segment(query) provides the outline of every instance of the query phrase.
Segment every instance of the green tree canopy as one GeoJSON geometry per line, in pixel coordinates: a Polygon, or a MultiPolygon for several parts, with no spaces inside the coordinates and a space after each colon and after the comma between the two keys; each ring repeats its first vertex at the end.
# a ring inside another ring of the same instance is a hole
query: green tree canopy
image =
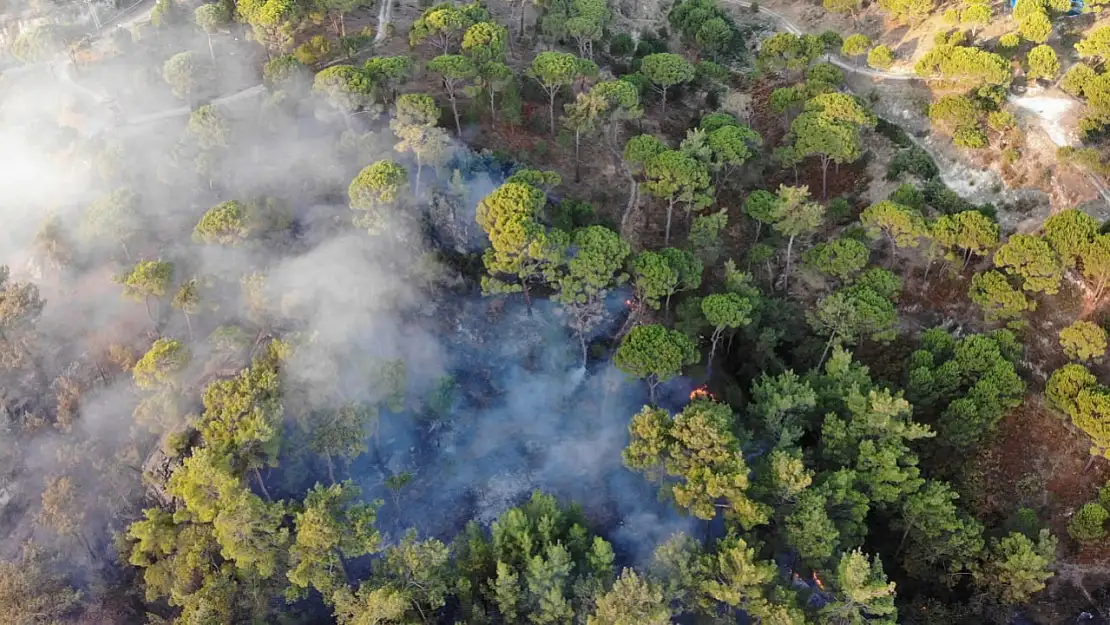
{"type": "Polygon", "coordinates": [[[1053,215],[1046,220],[1043,227],[1043,237],[1063,263],[1068,267],[1075,267],[1077,262],[1083,253],[1099,233],[1099,224],[1093,217],[1078,209],[1067,209],[1053,215]]]}
{"type": "Polygon", "coordinates": [[[733,431],[735,416],[727,405],[705,400],[696,400],[672,418],[665,411],[646,407],[634,416],[629,426],[630,442],[624,453],[625,464],[632,469],[644,472],[652,479],[659,482],[679,506],[699,518],[709,520],[717,517],[719,508],[724,508],[725,516],[748,528],[766,522],[768,511],[761,505],[749,498],[747,492],[749,486],[748,469],[733,431]]]}
{"type": "Polygon", "coordinates": [[[660,94],[662,103],[662,115],[666,117],[666,106],[668,90],[676,86],[690,82],[694,77],[694,67],[680,55],[669,53],[656,53],[645,56],[642,60],[640,71],[660,94]]]}
{"type": "Polygon", "coordinates": [[[1063,276],[1060,258],[1045,239],[1031,235],[1015,234],[996,251],[994,261],[996,266],[1002,268],[1023,279],[1023,288],[1028,291],[1045,293],[1051,295],[1057,293],[1063,276]]]}
{"type": "Polygon", "coordinates": [[[632,376],[643,379],[648,383],[652,403],[655,403],[655,390],[658,385],[680,374],[684,367],[696,363],[700,356],[693,342],[685,335],[680,332],[667,329],[661,325],[653,324],[634,327],[625,335],[614,357],[614,362],[619,369],[632,376]]]}
{"type": "Polygon", "coordinates": [[[507,182],[484,198],[477,207],[477,222],[488,235],[491,245],[482,256],[488,275],[482,278],[483,291],[501,293],[522,291],[530,308],[529,284],[543,275],[561,259],[567,243],[565,234],[557,230],[547,231],[537,219],[545,204],[543,192],[527,184],[516,182],[507,182]]]}
{"type": "Polygon", "coordinates": [[[1090,361],[1101,361],[1107,350],[1107,331],[1093,322],[1082,320],[1078,320],[1060,331],[1059,336],[1060,345],[1066,355],[1071,359],[1085,362],[1090,361]]]}
{"type": "Polygon", "coordinates": [[[973,570],[975,582],[1004,605],[1024,604],[1045,587],[1045,582],[1053,576],[1052,568],[1055,564],[1058,541],[1047,529],[1041,529],[1035,542],[1023,534],[1014,531],[1000,540],[992,541],[983,564],[973,570]]]}
{"type": "Polygon", "coordinates": [[[1055,80],[1059,74],[1061,66],[1058,58],[1054,49],[1047,45],[1039,45],[1030,50],[1026,57],[1027,77],[1030,79],[1043,79],[1051,81],[1055,80]]]}
{"type": "Polygon", "coordinates": [[[364,168],[351,182],[348,191],[351,209],[359,212],[355,219],[355,226],[367,228],[372,232],[381,232],[388,223],[388,209],[403,199],[408,186],[408,173],[405,168],[391,160],[380,160],[364,168]]]}
{"type": "Polygon", "coordinates": [[[1007,322],[1019,320],[1027,311],[1036,310],[1036,302],[1030,299],[1020,290],[1014,288],[1004,274],[993,270],[973,275],[968,297],[983,310],[985,318],[988,322],[995,322],[1002,321],[1007,322]]]}

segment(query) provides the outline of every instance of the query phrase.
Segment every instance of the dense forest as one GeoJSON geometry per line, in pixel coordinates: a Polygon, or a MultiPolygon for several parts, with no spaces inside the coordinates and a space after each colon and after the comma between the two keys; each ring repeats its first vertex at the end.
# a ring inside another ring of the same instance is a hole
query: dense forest
{"type": "Polygon", "coordinates": [[[894,0],[801,2],[561,0],[420,4],[381,0],[160,0],[130,6],[41,0],[5,5],[0,103],[4,227],[0,241],[0,621],[20,625],[79,623],[210,625],[243,623],[629,625],[716,623],[854,625],[1094,622],[1110,614],[1110,373],[1105,295],[1110,273],[1106,194],[1110,26],[1095,22],[1104,2],[894,0]],[[1045,143],[1048,115],[1032,103],[1067,102],[1068,141],[1045,143]]]}

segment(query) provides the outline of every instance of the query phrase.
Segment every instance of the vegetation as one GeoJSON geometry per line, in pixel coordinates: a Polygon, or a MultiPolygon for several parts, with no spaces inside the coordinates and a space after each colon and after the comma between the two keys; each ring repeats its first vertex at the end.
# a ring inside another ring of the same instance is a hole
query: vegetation
{"type": "Polygon", "coordinates": [[[710,0],[680,0],[659,16],[603,0],[423,4],[415,11],[357,0],[245,0],[185,8],[160,0],[134,37],[83,32],[71,5],[30,3],[11,57],[52,69],[75,99],[58,103],[46,72],[6,71],[7,215],[0,280],[0,514],[9,536],[0,564],[0,614],[10,623],[529,623],[535,625],[714,623],[857,625],[1000,623],[1049,613],[1064,620],[1093,606],[1065,603],[1102,595],[1078,574],[1105,542],[1110,495],[1075,466],[1110,459],[1110,389],[1104,383],[1106,285],[1110,282],[1110,233],[1083,207],[1029,207],[1005,193],[945,186],[955,170],[929,152],[946,147],[879,118],[873,109],[922,114],[981,168],[1052,191],[1053,202],[1081,199],[1066,174],[1106,179],[1105,128],[1110,121],[1110,28],[1056,20],[1072,6],[1061,0],[1021,0],[1013,9],[1014,31],[994,41],[998,9],[978,0],[940,7],[932,0],[822,0],[838,23],[868,25],[873,10],[913,29],[939,11],[951,28],[917,50],[897,48],[934,95],[907,103],[882,73],[896,62],[891,33],[764,32],[741,10],[710,0]],[[1045,167],[1009,92],[1016,77],[1053,82],[1083,102],[1082,142],[1059,151],[1060,168],[1045,167]],[[1058,572],[1081,593],[1045,592],[1058,572]]]}

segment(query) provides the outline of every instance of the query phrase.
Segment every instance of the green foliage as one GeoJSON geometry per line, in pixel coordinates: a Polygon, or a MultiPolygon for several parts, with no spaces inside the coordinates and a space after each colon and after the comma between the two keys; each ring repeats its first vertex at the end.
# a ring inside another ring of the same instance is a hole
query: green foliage
{"type": "Polygon", "coordinates": [[[1077,415],[1080,409],[1076,399],[1083,390],[1097,387],[1097,379],[1085,366],[1077,364],[1068,364],[1054,371],[1046,382],[1045,395],[1049,403],[1069,416],[1077,415]]]}
{"type": "Polygon", "coordinates": [[[912,208],[889,201],[883,201],[865,208],[860,215],[860,221],[871,239],[884,238],[888,240],[894,253],[900,248],[910,248],[917,247],[923,237],[927,235],[927,228],[921,214],[912,208]]]}
{"type": "Polygon", "coordinates": [[[752,323],[752,316],[755,306],[751,299],[738,294],[729,292],[709,295],[702,299],[701,309],[706,319],[714,329],[711,340],[712,346],[709,360],[712,361],[712,357],[717,345],[725,330],[734,330],[752,323]]]}
{"type": "Polygon", "coordinates": [[[208,34],[212,34],[227,26],[231,23],[231,12],[227,3],[219,2],[220,3],[203,4],[195,9],[194,14],[194,19],[197,25],[208,34]]]}
{"type": "Polygon", "coordinates": [[[1009,273],[1023,279],[1023,288],[1028,291],[1045,293],[1051,295],[1057,293],[1063,276],[1060,259],[1046,240],[1036,236],[1015,234],[995,252],[994,262],[997,267],[1007,269],[1009,273]]]}
{"type": "Polygon", "coordinates": [[[595,611],[587,617],[587,625],[669,625],[671,621],[671,611],[664,599],[663,591],[658,584],[647,578],[639,576],[634,570],[625,568],[611,588],[597,599],[595,611]]]}
{"type": "Polygon", "coordinates": [[[993,14],[991,7],[987,2],[975,2],[971,4],[960,13],[960,19],[961,23],[971,25],[974,30],[985,26],[991,22],[993,14]]]}
{"type": "Polygon", "coordinates": [[[1050,37],[1052,30],[1052,24],[1046,11],[1033,11],[1023,18],[1019,20],[1018,27],[1018,31],[1023,38],[1029,41],[1039,44],[1043,44],[1050,37]]]}
{"type": "Polygon", "coordinates": [[[815,60],[825,52],[825,46],[818,36],[810,35],[795,35],[791,33],[779,32],[764,40],[761,44],[759,51],[758,61],[760,69],[766,72],[777,72],[785,70],[796,74],[802,72],[815,60]]]}
{"type": "Polygon", "coordinates": [[[1082,320],[1077,320],[1067,327],[1061,330],[1059,334],[1059,340],[1061,347],[1068,358],[1084,362],[1093,361],[1100,362],[1107,351],[1107,332],[1095,323],[1082,320]]]}
{"type": "Polygon", "coordinates": [[[545,203],[543,192],[525,183],[508,182],[492,192],[479,203],[476,216],[478,223],[488,235],[491,245],[482,257],[489,275],[483,279],[483,290],[487,292],[507,292],[526,291],[529,281],[534,280],[559,261],[566,246],[566,235],[559,231],[548,232],[537,220],[545,203]],[[516,282],[507,281],[511,276],[516,282]]]}
{"type": "Polygon", "coordinates": [[[928,330],[923,334],[922,347],[911,355],[908,374],[907,395],[919,411],[937,416],[938,432],[943,443],[963,449],[978,445],[1007,412],[1021,404],[1026,387],[1015,369],[1019,347],[1013,334],[1006,330],[1000,330],[984,335],[975,334],[956,341],[940,328],[928,330]]]}
{"type": "Polygon", "coordinates": [[[270,90],[295,89],[300,85],[309,83],[311,74],[308,68],[292,54],[274,57],[263,66],[263,82],[270,90]]]}
{"type": "Polygon", "coordinates": [[[696,43],[713,58],[719,58],[729,51],[733,45],[735,36],[732,26],[723,18],[717,17],[705,21],[697,31],[695,38],[696,43]]]}
{"type": "Polygon", "coordinates": [[[1028,311],[1036,310],[1036,302],[1027,298],[1022,291],[1014,288],[1004,274],[993,270],[973,275],[968,297],[983,310],[986,321],[991,322],[1007,322],[1019,319],[1028,311]]]}
{"type": "Polygon", "coordinates": [[[669,150],[660,153],[649,159],[644,166],[644,189],[654,196],[667,201],[667,217],[664,241],[664,246],[669,244],[671,221],[674,207],[680,203],[685,205],[687,212],[707,206],[712,202],[712,190],[709,173],[705,165],[685,152],[676,150],[669,150]]]}
{"type": "Polygon", "coordinates": [[[871,625],[895,625],[897,621],[897,612],[894,604],[895,584],[887,581],[881,562],[876,555],[870,560],[859,549],[843,553],[831,578],[832,594],[831,600],[820,609],[821,618],[827,623],[867,623],[871,625]]]}
{"type": "Polygon", "coordinates": [[[231,245],[238,245],[246,241],[251,231],[251,227],[248,221],[248,209],[242,202],[231,200],[217,205],[206,211],[195,227],[192,236],[195,241],[212,244],[231,245]]]}
{"type": "Polygon", "coordinates": [[[363,70],[350,65],[335,65],[322,70],[315,75],[313,86],[313,92],[324,98],[328,103],[346,114],[371,106],[377,99],[376,87],[368,74],[363,70]]]}
{"type": "Polygon", "coordinates": [[[159,338],[134,366],[132,372],[136,386],[145,390],[155,390],[166,387],[177,387],[177,379],[189,363],[191,358],[190,350],[178,340],[159,338]]]}
{"type": "Polygon", "coordinates": [[[834,162],[839,164],[854,162],[862,155],[861,129],[874,127],[876,121],[874,115],[862,107],[858,101],[849,95],[840,93],[823,93],[805,103],[805,111],[793,120],[790,128],[793,139],[793,149],[798,159],[816,155],[821,159],[823,176],[823,196],[825,191],[825,174],[830,163],[834,162]]]}
{"type": "Polygon", "coordinates": [[[787,542],[809,566],[824,568],[839,548],[839,533],[836,526],[830,518],[826,509],[826,498],[815,489],[807,489],[800,494],[790,514],[783,521],[783,536],[787,542]]]}
{"type": "Polygon", "coordinates": [[[1080,264],[1083,275],[1093,287],[1094,291],[1093,297],[1097,300],[1102,294],[1110,278],[1110,234],[1103,234],[1096,237],[1082,252],[1080,258],[1080,264]]]}
{"type": "Polygon", "coordinates": [[[383,231],[389,221],[389,209],[398,203],[407,191],[408,183],[408,172],[400,165],[390,160],[380,160],[366,167],[352,180],[348,190],[351,209],[359,212],[354,221],[356,226],[366,228],[372,233],[383,231]]]}
{"type": "Polygon", "coordinates": [[[721,234],[728,224],[728,217],[727,210],[723,210],[717,212],[696,217],[692,223],[688,239],[690,247],[700,262],[706,266],[712,266],[716,264],[724,250],[721,238],[721,234]]]}
{"type": "Polygon", "coordinates": [[[1043,237],[1067,267],[1075,267],[1077,262],[1098,235],[1099,225],[1095,219],[1086,213],[1078,209],[1067,209],[1053,215],[1045,221],[1043,229],[1043,237]]]}
{"type": "Polygon", "coordinates": [[[897,313],[890,299],[865,286],[854,286],[841,289],[819,300],[813,310],[807,312],[806,317],[813,329],[821,336],[829,336],[825,352],[833,345],[853,344],[864,338],[881,342],[888,342],[894,338],[897,313]]]}
{"type": "Polygon", "coordinates": [[[165,296],[173,277],[174,267],[172,263],[164,261],[140,261],[127,272],[117,278],[117,282],[124,286],[123,295],[128,300],[142,301],[152,297],[157,298],[165,296]]]}
{"type": "Polygon", "coordinates": [[[722,507],[726,517],[748,528],[766,522],[768,510],[747,496],[749,485],[748,469],[740,450],[739,442],[732,433],[735,417],[727,405],[704,400],[697,400],[687,405],[682,412],[672,418],[665,411],[646,407],[634,416],[629,426],[630,441],[623,454],[625,465],[632,469],[646,473],[651,480],[660,482],[677,505],[699,518],[708,520],[716,517],[722,507]]]}
{"type": "Polygon", "coordinates": [[[193,111],[190,115],[187,127],[188,133],[194,138],[201,149],[210,149],[227,147],[231,131],[229,122],[222,113],[211,105],[205,105],[193,111]]]}
{"type": "Polygon", "coordinates": [[[471,59],[474,64],[479,67],[492,62],[503,63],[508,43],[508,30],[502,25],[495,22],[478,22],[469,27],[464,34],[461,44],[462,52],[471,59]]]}
{"type": "Polygon", "coordinates": [[[938,572],[929,568],[939,564],[943,569],[942,575],[958,574],[976,564],[984,548],[983,527],[977,520],[960,513],[954,502],[960,497],[948,483],[929,480],[922,487],[906,497],[901,506],[901,514],[892,524],[893,529],[902,531],[902,544],[907,545],[905,556],[906,567],[911,574],[927,579],[938,572]]]}
{"type": "Polygon", "coordinates": [[[993,85],[1008,86],[1012,79],[1009,63],[1000,56],[972,47],[949,45],[941,45],[935,47],[919,59],[915,66],[915,73],[924,78],[939,78],[959,86],[978,87],[984,85],[993,85]]]}
{"type": "Polygon", "coordinates": [[[1081,542],[1094,542],[1102,540],[1106,535],[1105,522],[1110,517],[1110,513],[1098,503],[1090,502],[1082,506],[1074,515],[1068,523],[1068,532],[1071,537],[1081,542]]]}
{"type": "Polygon", "coordinates": [[[547,51],[539,54],[534,58],[526,74],[535,80],[549,96],[549,113],[550,131],[554,136],[555,128],[554,102],[559,92],[570,85],[581,76],[591,73],[596,74],[596,65],[589,67],[589,63],[569,53],[547,51]]]}
{"type": "Polygon", "coordinates": [[[614,356],[614,364],[626,374],[647,380],[654,402],[654,391],[657,385],[670,379],[681,373],[683,367],[696,363],[700,358],[694,343],[682,333],[667,329],[660,325],[655,324],[635,327],[625,335],[614,356]]]}
{"type": "Polygon", "coordinates": [[[853,14],[859,11],[862,6],[862,0],[823,0],[823,6],[828,11],[836,13],[846,13],[853,14]]]}
{"type": "Polygon", "coordinates": [[[872,68],[883,71],[888,70],[893,64],[895,59],[894,52],[886,45],[880,44],[871,49],[867,57],[867,64],[872,68]]]}
{"type": "Polygon", "coordinates": [[[867,246],[855,239],[841,237],[830,242],[818,244],[806,252],[805,259],[807,265],[820,272],[831,276],[843,282],[847,282],[862,269],[869,262],[870,252],[867,246]]]}
{"type": "Polygon", "coordinates": [[[787,256],[787,276],[790,272],[793,244],[796,237],[813,231],[823,223],[825,208],[819,204],[809,201],[808,187],[790,187],[781,185],[773,211],[773,217],[772,228],[777,232],[788,237],[787,256]]]}
{"type": "Polygon", "coordinates": [[[655,89],[661,94],[665,114],[665,109],[667,93],[670,88],[687,83],[694,79],[695,74],[694,67],[680,55],[669,53],[655,53],[647,56],[642,59],[640,71],[652,84],[655,89]]]}
{"type": "Polygon", "coordinates": [[[926,202],[925,197],[923,192],[913,184],[906,183],[899,186],[888,198],[893,203],[919,211],[924,210],[926,202]]]}
{"type": "Polygon", "coordinates": [[[1083,63],[1078,63],[1071,66],[1060,81],[1060,86],[1063,90],[1072,95],[1078,97],[1083,97],[1090,86],[1094,92],[1100,80],[1099,75],[1090,66],[1083,63]]]}
{"type": "Polygon", "coordinates": [[[1046,529],[1041,529],[1035,542],[1025,535],[1015,532],[992,542],[982,566],[973,569],[974,581],[1004,605],[1014,605],[1028,602],[1034,595],[1045,587],[1045,582],[1053,576],[1052,569],[1056,561],[1057,539],[1046,529]]]}
{"type": "Polygon", "coordinates": [[[848,57],[857,57],[868,53],[872,46],[872,41],[868,36],[857,33],[846,37],[841,48],[841,54],[848,57]]]}
{"type": "Polygon", "coordinates": [[[803,380],[792,371],[772,376],[765,373],[752,384],[750,412],[759,422],[762,429],[780,448],[787,448],[793,445],[804,435],[810,414],[816,406],[817,398],[816,393],[809,383],[803,380]]]}
{"type": "Polygon", "coordinates": [[[581,511],[574,507],[561,508],[553,497],[536,492],[528,502],[505,512],[492,524],[490,537],[473,521],[451,547],[460,577],[455,585],[462,600],[461,607],[469,620],[502,619],[506,622],[554,623],[567,621],[577,614],[584,618],[593,608],[594,602],[612,583],[615,576],[612,548],[607,542],[587,532],[581,511]]]}
{"type": "Polygon", "coordinates": [[[192,100],[209,81],[211,68],[200,55],[193,52],[183,52],[170,57],[163,66],[163,78],[170,86],[175,96],[185,100],[192,100]]]}
{"type": "Polygon", "coordinates": [[[907,172],[922,180],[928,181],[936,178],[939,174],[939,170],[935,162],[929,154],[917,146],[913,146],[897,152],[888,166],[886,178],[890,180],[896,180],[903,172],[907,172]]]}
{"type": "Polygon", "coordinates": [[[289,551],[290,567],[287,573],[288,580],[298,589],[314,588],[328,598],[343,585],[343,558],[353,558],[378,551],[380,538],[378,531],[375,527],[376,511],[381,502],[363,503],[359,502],[360,490],[351,480],[327,486],[317,484],[305,496],[302,510],[294,515],[294,539],[289,551]]]}
{"type": "Polygon", "coordinates": [[[1059,73],[1060,69],[1060,63],[1054,50],[1050,46],[1044,45],[1039,45],[1030,50],[1026,58],[1027,76],[1030,79],[1037,79],[1041,78],[1051,81],[1055,79],[1059,73]]]}
{"type": "Polygon", "coordinates": [[[1092,442],[1091,454],[1105,456],[1110,448],[1110,390],[1099,384],[1096,378],[1083,365],[1069,364],[1053,372],[1046,384],[1045,395],[1049,402],[1069,416],[1073,424],[1091,438],[1092,442]]]}
{"type": "Polygon", "coordinates": [[[62,25],[56,24],[41,24],[20,32],[11,45],[11,54],[17,59],[27,64],[42,62],[57,54],[63,50],[70,35],[62,25]]]}
{"type": "Polygon", "coordinates": [[[975,102],[970,97],[959,95],[949,95],[941,98],[929,106],[928,114],[933,124],[938,125],[951,134],[963,129],[978,128],[980,123],[981,112],[975,102]]]}
{"type": "Polygon", "coordinates": [[[1084,38],[1075,45],[1075,48],[1081,58],[1092,58],[1099,62],[1103,63],[1110,58],[1110,26],[1102,26],[1088,32],[1084,38]]]}
{"type": "Polygon", "coordinates": [[[911,407],[907,401],[885,389],[870,389],[848,376],[862,377],[862,382],[870,383],[865,369],[853,368],[850,355],[838,348],[825,366],[828,381],[840,386],[837,402],[844,416],[829,412],[821,426],[821,456],[833,465],[850,469],[855,473],[855,485],[873,504],[887,506],[902,500],[905,496],[920,489],[924,482],[920,477],[917,456],[909,448],[910,442],[935,436],[928,427],[910,420],[911,407]]]}
{"type": "Polygon", "coordinates": [[[932,229],[933,240],[945,251],[947,259],[954,262],[958,257],[955,252],[962,249],[963,262],[965,266],[972,255],[983,256],[988,255],[999,244],[999,227],[997,223],[979,211],[965,211],[952,215],[943,215],[934,222],[932,229]]]}
{"type": "Polygon", "coordinates": [[[409,32],[409,43],[412,48],[428,42],[442,54],[449,54],[467,29],[476,22],[488,21],[488,13],[477,3],[459,6],[443,2],[429,8],[413,22],[409,32]]]}
{"type": "Polygon", "coordinates": [[[293,54],[296,59],[306,66],[310,66],[326,62],[336,57],[339,54],[331,40],[321,35],[315,35],[304,43],[296,47],[293,54]]]}

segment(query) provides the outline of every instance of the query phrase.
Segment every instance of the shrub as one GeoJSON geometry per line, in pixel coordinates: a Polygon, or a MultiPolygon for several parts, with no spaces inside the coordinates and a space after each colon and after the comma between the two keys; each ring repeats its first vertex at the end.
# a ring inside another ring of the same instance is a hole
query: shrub
{"type": "Polygon", "coordinates": [[[925,198],[923,193],[915,186],[911,184],[902,184],[887,198],[894,203],[913,208],[919,211],[923,210],[925,206],[925,198]]]}
{"type": "Polygon", "coordinates": [[[1106,533],[1104,526],[1105,521],[1110,517],[1110,513],[1098,503],[1092,502],[1086,504],[1075,513],[1068,525],[1068,533],[1075,539],[1081,542],[1092,542],[1100,540],[1105,537],[1106,533]]]}
{"type": "Polygon", "coordinates": [[[888,167],[887,180],[895,180],[903,173],[909,173],[925,181],[931,180],[939,176],[939,170],[935,162],[930,155],[919,147],[914,146],[903,150],[897,153],[888,167]]]}
{"type": "Polygon", "coordinates": [[[988,142],[986,135],[980,127],[976,126],[957,128],[953,135],[953,141],[956,146],[972,149],[980,149],[986,147],[988,142]]]}
{"type": "Polygon", "coordinates": [[[337,53],[332,41],[320,35],[316,35],[306,42],[295,49],[294,54],[295,58],[303,64],[309,66],[326,62],[333,59],[337,53]]]}
{"type": "Polygon", "coordinates": [[[871,50],[867,58],[867,62],[870,67],[880,70],[887,70],[892,66],[895,59],[893,52],[887,45],[878,45],[871,50]]]}
{"type": "Polygon", "coordinates": [[[617,57],[624,57],[629,56],[635,51],[636,43],[628,33],[619,33],[610,41],[609,50],[610,55],[617,57]]]}

